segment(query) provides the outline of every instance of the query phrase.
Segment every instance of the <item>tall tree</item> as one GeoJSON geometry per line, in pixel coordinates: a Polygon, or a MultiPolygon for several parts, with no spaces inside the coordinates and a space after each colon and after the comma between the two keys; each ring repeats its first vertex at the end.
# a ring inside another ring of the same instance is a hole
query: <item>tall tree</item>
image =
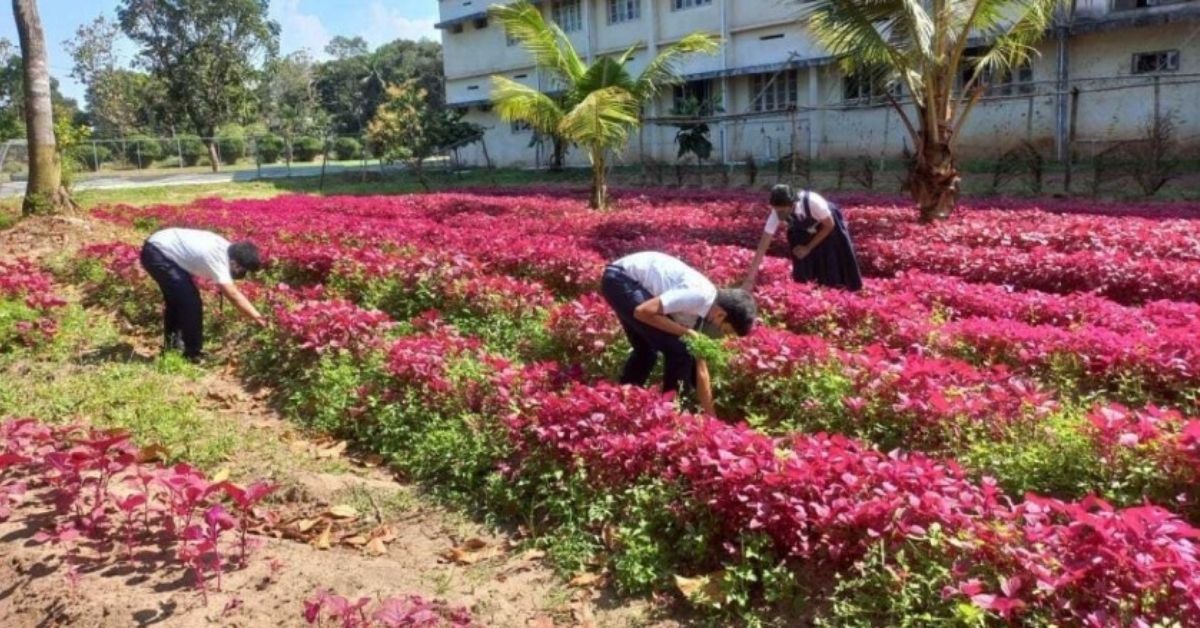
{"type": "Polygon", "coordinates": [[[72,38],[64,41],[63,46],[73,60],[71,76],[85,86],[89,119],[95,131],[102,136],[126,136],[143,129],[155,134],[161,132],[160,124],[173,122],[165,110],[164,89],[160,82],[147,74],[123,68],[116,50],[116,42],[121,34],[120,25],[103,16],[99,16],[91,22],[79,26],[72,38]]]}
{"type": "Polygon", "coordinates": [[[122,30],[128,37],[141,46],[139,57],[142,64],[165,85],[167,100],[179,121],[188,121],[207,144],[213,170],[220,168],[216,145],[213,139],[219,125],[243,117],[254,97],[253,82],[260,76],[256,65],[274,57],[278,50],[279,25],[268,19],[268,0],[122,0],[118,15],[122,30]]]}
{"type": "Polygon", "coordinates": [[[23,206],[23,214],[30,215],[36,213],[56,213],[73,205],[67,190],[63,187],[60,158],[56,148],[54,129],[54,115],[51,97],[51,82],[42,27],[35,0],[13,0],[13,9],[20,41],[23,63],[23,87],[29,159],[29,174],[23,206]]]}
{"type": "Polygon", "coordinates": [[[334,59],[339,61],[366,55],[370,52],[367,42],[361,37],[357,36],[353,37],[348,37],[339,35],[332,38],[325,47],[325,52],[334,59]]]}
{"type": "Polygon", "coordinates": [[[448,108],[430,106],[428,94],[415,78],[402,84],[388,86],[386,92],[388,100],[381,105],[368,127],[368,136],[375,152],[390,161],[400,161],[409,166],[425,189],[430,190],[422,168],[425,161],[440,151],[478,140],[482,135],[482,129],[476,125],[462,121],[461,115],[448,108]]]}
{"type": "Polygon", "coordinates": [[[922,220],[931,221],[948,216],[957,204],[960,180],[955,148],[971,112],[992,81],[1013,71],[1037,52],[1032,48],[1052,23],[1057,0],[814,0],[806,9],[808,28],[818,41],[839,59],[844,72],[873,81],[891,95],[891,86],[904,86],[912,105],[890,98],[913,143],[914,151],[907,187],[919,207],[922,220]]]}
{"type": "Polygon", "coordinates": [[[322,106],[330,115],[335,132],[344,133],[360,133],[374,117],[377,109],[387,99],[386,86],[417,79],[427,93],[431,106],[437,106],[444,102],[442,82],[442,57],[440,44],[428,41],[397,40],[381,46],[373,52],[367,51],[365,42],[336,38],[325,51],[336,58],[319,65],[316,71],[315,89],[322,106]]]}
{"type": "Polygon", "coordinates": [[[492,102],[503,120],[527,122],[537,131],[587,148],[593,172],[592,208],[603,209],[607,206],[606,176],[609,154],[626,146],[630,132],[640,124],[639,110],[659,95],[664,88],[681,80],[674,65],[684,56],[695,53],[714,53],[719,49],[720,39],[709,34],[694,33],[663,49],[636,78],[626,67],[642,43],[635,44],[618,57],[600,57],[589,66],[580,56],[565,33],[556,25],[547,23],[538,8],[526,0],[511,4],[492,6],[491,13],[531,56],[537,67],[548,74],[562,92],[556,95],[547,94],[503,76],[493,75],[492,102]]]}
{"type": "Polygon", "coordinates": [[[263,83],[264,93],[261,99],[268,126],[282,135],[287,146],[289,163],[292,141],[296,135],[317,131],[324,137],[328,126],[328,115],[319,106],[314,87],[314,64],[306,51],[301,50],[268,63],[267,78],[263,83]]]}

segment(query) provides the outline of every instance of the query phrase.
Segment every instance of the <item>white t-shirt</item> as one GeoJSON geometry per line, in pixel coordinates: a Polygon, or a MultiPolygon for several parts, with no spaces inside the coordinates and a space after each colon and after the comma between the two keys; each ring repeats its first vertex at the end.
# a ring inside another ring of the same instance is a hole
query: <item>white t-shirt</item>
{"type": "Polygon", "coordinates": [[[155,232],[147,241],[156,246],[166,257],[180,266],[191,274],[225,285],[233,283],[228,252],[230,242],[218,235],[207,231],[177,228],[172,228],[155,232]]]}
{"type": "MultiPolygon", "coordinates": [[[[827,200],[815,192],[806,191],[802,193],[807,196],[811,215],[814,220],[820,221],[833,217],[827,200]]],[[[772,236],[776,233],[781,222],[776,212],[771,210],[763,232],[772,236]]],[[[794,215],[803,217],[804,213],[803,200],[803,195],[801,200],[795,204],[793,211],[794,215]]]]}
{"type": "Polygon", "coordinates": [[[640,284],[652,295],[660,299],[664,313],[683,326],[695,329],[701,319],[707,316],[716,299],[717,289],[706,277],[677,258],[659,252],[642,252],[629,255],[612,263],[640,284]]]}

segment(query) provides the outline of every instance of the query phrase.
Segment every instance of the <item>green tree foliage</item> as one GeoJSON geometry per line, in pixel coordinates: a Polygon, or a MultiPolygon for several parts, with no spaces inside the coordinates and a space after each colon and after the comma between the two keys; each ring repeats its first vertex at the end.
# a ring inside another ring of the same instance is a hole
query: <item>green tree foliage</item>
{"type": "Polygon", "coordinates": [[[374,117],[378,108],[386,99],[386,86],[415,80],[428,92],[430,105],[437,106],[444,103],[441,46],[437,42],[398,40],[384,45],[372,52],[368,51],[366,43],[359,38],[335,37],[325,50],[333,59],[316,67],[314,87],[318,100],[331,117],[332,131],[337,134],[356,134],[362,132],[374,117]]]}
{"type": "Polygon", "coordinates": [[[334,143],[333,150],[337,159],[343,161],[357,159],[362,156],[362,145],[357,139],[349,137],[340,137],[334,143]]]}
{"type": "Polygon", "coordinates": [[[892,99],[914,148],[907,188],[919,206],[923,221],[947,217],[956,205],[960,178],[955,147],[970,113],[994,79],[1001,78],[1037,54],[1033,47],[1052,24],[1059,0],[944,0],[930,4],[911,0],[815,0],[805,8],[808,28],[817,41],[839,59],[844,72],[870,80],[884,91],[902,85],[911,104],[892,99]]]}
{"type": "Polygon", "coordinates": [[[415,79],[402,84],[389,86],[386,92],[388,99],[378,110],[368,126],[368,137],[374,154],[386,160],[403,162],[411,168],[425,188],[429,188],[423,169],[424,162],[441,150],[481,137],[482,129],[476,125],[463,121],[461,115],[448,108],[430,106],[428,93],[415,79]]]}
{"type": "MultiPolygon", "coordinates": [[[[253,101],[252,83],[258,77],[257,64],[275,56],[278,49],[279,25],[268,19],[268,0],[122,0],[118,13],[121,30],[140,47],[139,60],[165,87],[170,110],[179,120],[188,122],[194,131],[207,138],[213,137],[220,124],[240,119],[253,101]]],[[[210,143],[209,149],[213,170],[219,168],[215,146],[210,143]]]]}
{"type": "Polygon", "coordinates": [[[120,32],[120,26],[102,15],[91,22],[78,27],[73,37],[63,42],[63,47],[73,59],[71,76],[85,86],[89,120],[99,136],[125,136],[140,129],[156,134],[163,134],[166,127],[175,121],[168,115],[165,88],[161,82],[148,74],[123,68],[115,50],[115,43],[120,32]]]}
{"type": "Polygon", "coordinates": [[[505,120],[526,122],[538,132],[586,148],[593,171],[592,207],[602,209],[607,207],[606,175],[610,154],[624,148],[631,132],[640,125],[640,109],[658,96],[662,89],[679,81],[676,63],[684,56],[695,53],[715,53],[719,48],[719,40],[710,34],[694,33],[663,49],[636,78],[628,70],[629,63],[642,44],[638,42],[620,55],[599,57],[589,66],[575,49],[568,36],[556,25],[547,23],[538,8],[526,0],[511,4],[492,6],[491,13],[531,56],[537,67],[549,76],[557,94],[547,94],[503,76],[493,76],[492,100],[500,117],[505,120]]]}
{"type": "Polygon", "coordinates": [[[329,123],[329,116],[321,107],[316,95],[314,79],[316,66],[305,51],[299,51],[268,63],[262,98],[263,108],[269,128],[283,136],[285,144],[292,143],[297,136],[311,134],[324,135],[329,123]]]}

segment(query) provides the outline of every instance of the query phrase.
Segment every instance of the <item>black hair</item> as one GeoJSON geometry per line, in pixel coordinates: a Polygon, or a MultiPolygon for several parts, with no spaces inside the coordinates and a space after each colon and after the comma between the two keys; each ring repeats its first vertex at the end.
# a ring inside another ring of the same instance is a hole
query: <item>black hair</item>
{"type": "Polygon", "coordinates": [[[747,336],[753,328],[757,315],[757,307],[753,296],[747,291],[740,289],[722,289],[717,292],[716,304],[726,312],[726,320],[739,336],[747,336]]]}
{"type": "Polygon", "coordinates": [[[789,185],[783,184],[777,184],[771,189],[769,199],[769,204],[774,207],[791,206],[797,202],[797,197],[789,185]]]}
{"type": "Polygon", "coordinates": [[[229,259],[239,265],[244,272],[256,272],[262,268],[262,264],[259,251],[256,245],[248,241],[240,241],[230,245],[228,252],[229,259]]]}

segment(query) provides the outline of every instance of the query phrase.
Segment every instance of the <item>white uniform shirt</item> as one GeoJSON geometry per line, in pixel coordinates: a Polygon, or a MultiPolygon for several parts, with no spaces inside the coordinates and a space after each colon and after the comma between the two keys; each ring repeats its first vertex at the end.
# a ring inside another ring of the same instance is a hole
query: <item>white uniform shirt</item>
{"type": "Polygon", "coordinates": [[[194,276],[202,277],[222,285],[233,284],[228,253],[230,242],[217,234],[206,231],[177,228],[171,228],[156,232],[147,241],[154,245],[169,259],[194,276]]]}
{"type": "MultiPolygon", "coordinates": [[[[814,220],[821,221],[833,217],[827,200],[820,195],[814,192],[805,191],[803,194],[808,198],[810,214],[814,220]]],[[[763,232],[773,236],[782,222],[773,209],[769,215],[763,232]]],[[[800,217],[804,216],[803,196],[800,201],[795,204],[793,210],[794,215],[800,217]]]]}
{"type": "Polygon", "coordinates": [[[664,313],[680,324],[691,329],[697,328],[699,321],[707,316],[716,299],[717,289],[706,277],[677,258],[659,252],[641,252],[624,257],[612,263],[641,285],[652,295],[660,299],[664,313]]]}

